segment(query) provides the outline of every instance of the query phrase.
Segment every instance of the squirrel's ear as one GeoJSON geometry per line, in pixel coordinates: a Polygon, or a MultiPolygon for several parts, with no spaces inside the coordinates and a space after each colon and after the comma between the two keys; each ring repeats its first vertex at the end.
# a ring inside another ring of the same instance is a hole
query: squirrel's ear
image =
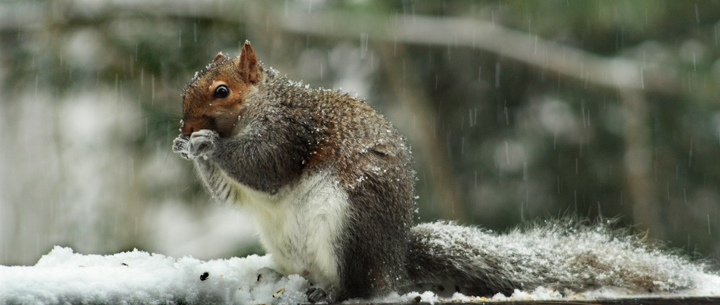
{"type": "Polygon", "coordinates": [[[241,51],[240,58],[238,65],[239,72],[243,80],[252,83],[257,83],[259,79],[260,75],[259,65],[258,60],[252,47],[251,46],[249,41],[246,41],[241,51]]]}
{"type": "Polygon", "coordinates": [[[221,52],[219,52],[216,56],[214,60],[213,59],[213,64],[217,64],[219,62],[226,60],[227,57],[221,52]]]}

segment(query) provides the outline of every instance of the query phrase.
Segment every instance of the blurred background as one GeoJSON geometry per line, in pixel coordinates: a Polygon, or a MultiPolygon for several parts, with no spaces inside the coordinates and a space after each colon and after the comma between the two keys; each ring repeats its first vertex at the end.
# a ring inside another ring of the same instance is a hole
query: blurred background
{"type": "Polygon", "coordinates": [[[525,222],[575,215],[592,219],[617,217],[618,225],[660,240],[692,257],[714,260],[720,250],[720,3],[716,1],[419,1],[323,0],[289,1],[66,0],[50,1],[5,0],[0,3],[0,265],[33,264],[55,245],[69,246],[81,253],[108,254],[135,248],[177,257],[187,255],[206,260],[261,252],[251,219],[239,209],[215,204],[201,186],[191,163],[170,152],[172,140],[178,135],[182,89],[194,73],[210,62],[219,51],[236,56],[245,40],[250,40],[261,61],[312,87],[336,88],[359,95],[393,122],[409,139],[414,150],[420,222],[446,218],[503,232],[525,222]]]}

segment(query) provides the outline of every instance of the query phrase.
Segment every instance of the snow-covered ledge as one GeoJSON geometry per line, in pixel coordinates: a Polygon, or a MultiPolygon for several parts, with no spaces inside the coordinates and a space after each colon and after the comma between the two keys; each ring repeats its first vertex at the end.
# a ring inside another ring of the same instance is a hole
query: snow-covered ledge
{"type": "Polygon", "coordinates": [[[236,303],[241,304],[292,304],[306,302],[305,291],[309,285],[306,280],[297,275],[283,277],[273,270],[274,266],[270,256],[254,256],[221,260],[202,261],[191,257],[175,258],[136,250],[107,256],[76,254],[71,248],[56,247],[48,254],[43,256],[35,266],[12,267],[0,266],[0,304],[60,304],[71,303],[146,304],[150,303],[214,304],[236,303]]]}
{"type": "MultiPolygon", "coordinates": [[[[71,248],[56,247],[48,254],[43,256],[35,266],[0,266],[0,304],[238,304],[292,304],[307,303],[305,292],[309,286],[308,282],[298,275],[282,276],[274,271],[275,266],[270,256],[252,256],[219,260],[202,261],[191,257],[175,258],[136,250],[107,256],[76,254],[71,248]]],[[[450,302],[535,301],[543,300],[583,302],[596,299],[604,299],[603,303],[622,304],[639,299],[654,298],[653,304],[662,304],[664,299],[674,304],[683,303],[682,300],[697,300],[720,301],[720,277],[706,274],[698,274],[699,287],[691,290],[660,294],[639,294],[629,291],[605,287],[597,290],[580,293],[566,292],[562,293],[541,287],[529,292],[517,291],[511,296],[497,295],[491,298],[476,298],[456,294],[451,298],[441,298],[429,292],[400,295],[395,294],[379,299],[354,301],[379,303],[450,302]],[[704,300],[697,297],[709,297],[704,300]]]]}

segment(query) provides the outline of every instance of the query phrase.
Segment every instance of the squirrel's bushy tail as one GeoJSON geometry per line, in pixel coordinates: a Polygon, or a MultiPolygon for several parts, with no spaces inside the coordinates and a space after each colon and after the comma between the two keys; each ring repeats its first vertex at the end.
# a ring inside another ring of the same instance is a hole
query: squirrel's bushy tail
{"type": "Polygon", "coordinates": [[[407,270],[410,280],[417,285],[433,285],[437,291],[453,292],[458,291],[466,294],[490,296],[499,292],[509,296],[516,289],[530,290],[540,286],[555,288],[562,292],[566,289],[577,291],[604,286],[612,286],[644,291],[674,290],[692,288],[697,275],[704,272],[704,265],[691,263],[687,259],[646,246],[636,237],[614,232],[605,225],[586,226],[568,218],[522,230],[517,230],[502,235],[478,228],[460,226],[445,222],[428,223],[412,227],[407,270]]]}

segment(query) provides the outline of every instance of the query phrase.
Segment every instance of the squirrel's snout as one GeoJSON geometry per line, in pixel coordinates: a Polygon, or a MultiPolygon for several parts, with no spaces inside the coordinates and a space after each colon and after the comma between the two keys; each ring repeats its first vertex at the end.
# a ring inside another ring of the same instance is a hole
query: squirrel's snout
{"type": "Polygon", "coordinates": [[[196,124],[192,122],[189,123],[184,121],[181,124],[181,129],[180,127],[181,134],[186,135],[184,136],[189,136],[194,132],[202,129],[196,124]]]}

